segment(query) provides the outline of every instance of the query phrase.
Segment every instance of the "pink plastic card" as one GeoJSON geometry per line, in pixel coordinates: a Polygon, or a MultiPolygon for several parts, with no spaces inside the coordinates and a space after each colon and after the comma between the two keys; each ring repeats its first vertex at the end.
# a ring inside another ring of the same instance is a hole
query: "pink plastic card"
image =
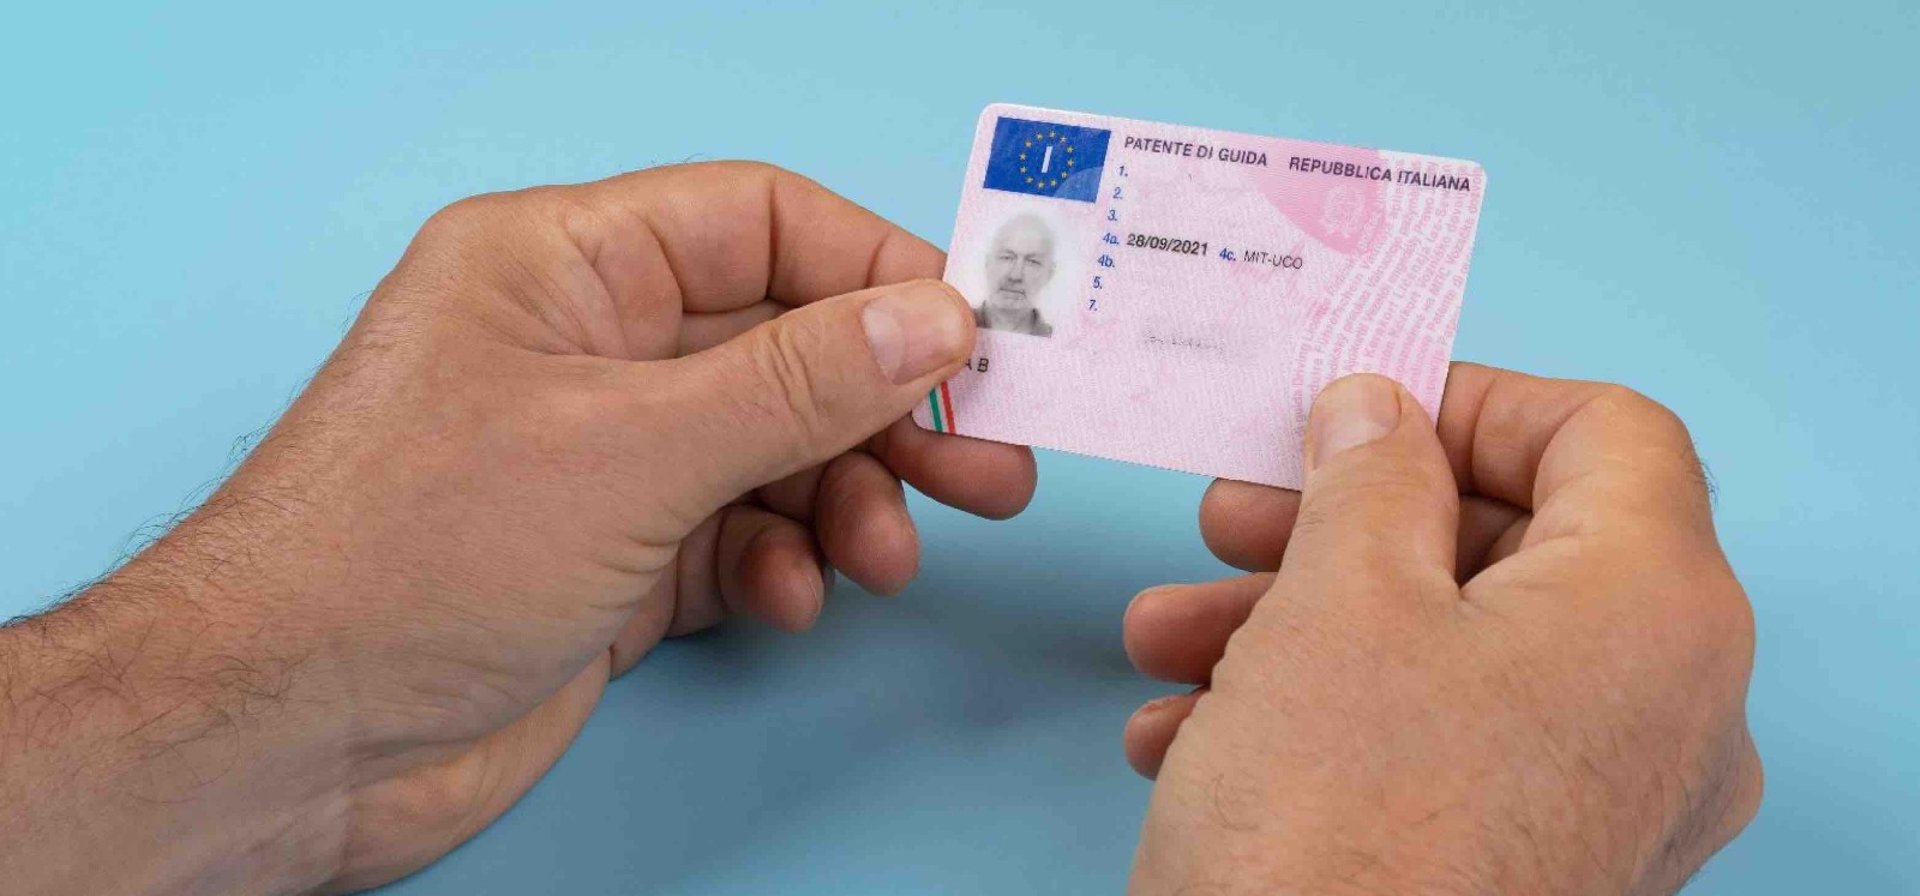
{"type": "Polygon", "coordinates": [[[933,392],[913,416],[923,428],[1292,488],[1300,486],[1302,434],[1312,399],[1324,385],[1348,373],[1371,370],[1401,381],[1435,415],[1442,392],[1485,186],[1484,172],[1472,162],[995,104],[980,116],[944,277],[973,304],[980,335],[968,367],[933,392]]]}

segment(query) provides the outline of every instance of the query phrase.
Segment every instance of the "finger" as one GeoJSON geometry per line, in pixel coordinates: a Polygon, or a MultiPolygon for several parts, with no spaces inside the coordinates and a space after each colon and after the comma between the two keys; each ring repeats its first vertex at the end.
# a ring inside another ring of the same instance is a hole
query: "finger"
{"type": "Polygon", "coordinates": [[[714,627],[731,613],[747,613],[789,631],[806,627],[818,612],[816,594],[823,597],[831,573],[821,568],[808,530],[792,520],[756,507],[735,504],[709,516],[682,540],[676,561],[660,579],[612,644],[614,674],[624,673],[663,636],[674,637],[714,627]],[[671,608],[664,627],[655,618],[659,604],[671,608]]]}
{"type": "MultiPolygon", "coordinates": [[[[676,594],[680,586],[677,563],[670,565],[655,578],[653,586],[633,614],[617,633],[609,649],[610,661],[609,678],[622,676],[639,662],[661,639],[667,636],[677,611],[676,594]]],[[[710,600],[715,608],[711,618],[716,620],[722,616],[717,592],[710,600]]],[[[717,517],[712,524],[717,527],[717,517]]]]}
{"type": "Polygon", "coordinates": [[[861,587],[876,594],[889,595],[897,593],[909,583],[919,567],[918,533],[905,505],[903,490],[891,472],[874,457],[858,451],[841,455],[828,464],[820,478],[816,502],[815,532],[828,561],[861,587]]]}
{"type": "Polygon", "coordinates": [[[1662,523],[1677,531],[1712,537],[1711,516],[1704,475],[1685,426],[1666,408],[1621,386],[1547,379],[1469,364],[1456,364],[1451,372],[1438,426],[1452,466],[1465,489],[1533,511],[1526,539],[1537,539],[1603,525],[1636,527],[1662,523]]]}
{"type": "Polygon", "coordinates": [[[992,519],[1004,519],[1016,515],[1029,504],[1036,486],[1036,466],[1031,448],[933,432],[921,428],[908,417],[895,421],[872,440],[869,450],[903,480],[931,498],[949,506],[992,519]]]}
{"type": "Polygon", "coordinates": [[[1362,373],[1335,381],[1318,396],[1308,421],[1305,456],[1306,477],[1299,513],[1280,575],[1311,583],[1312,597],[1346,601],[1376,598],[1404,601],[1438,597],[1458,599],[1454,581],[1459,498],[1456,485],[1429,418],[1411,394],[1390,379],[1362,373]]]}
{"type": "Polygon", "coordinates": [[[715,563],[720,595],[730,611],[755,617],[787,632],[799,632],[811,627],[823,608],[826,588],[825,572],[808,530],[797,522],[756,507],[739,504],[723,513],[716,544],[715,563]]]}
{"type": "Polygon", "coordinates": [[[857,292],[784,314],[716,347],[685,358],[634,366],[643,381],[632,390],[641,406],[641,427],[677,433],[665,447],[665,469],[681,471],[683,518],[695,520],[731,498],[842,453],[903,417],[930,387],[956,371],[973,344],[972,313],[953,289],[935,280],[857,292]]]}
{"type": "MultiPolygon", "coordinates": [[[[1515,554],[1525,542],[1533,517],[1529,514],[1519,517],[1505,529],[1490,543],[1477,565],[1478,567],[1472,574],[1477,575],[1479,571],[1489,568],[1515,554]]],[[[1470,578],[1463,573],[1462,579],[1470,578]]]]}
{"type": "Polygon", "coordinates": [[[877,215],[803,177],[769,165],[747,162],[719,162],[662,167],[559,190],[578,211],[570,220],[572,234],[618,304],[636,309],[668,304],[691,311],[723,311],[744,308],[767,298],[793,306],[874,286],[941,275],[944,253],[877,215]]]}
{"type": "MultiPolygon", "coordinates": [[[[1019,513],[1032,498],[1037,475],[1032,451],[1025,447],[931,432],[915,425],[909,417],[900,419],[869,441],[866,450],[898,478],[903,479],[930,497],[961,510],[994,519],[1004,519],[1019,513]]],[[[813,520],[816,493],[822,468],[817,465],[766,485],[755,493],[765,507],[804,523],[813,520]]]]}
{"type": "Polygon", "coordinates": [[[1198,689],[1192,693],[1158,698],[1143,705],[1128,719],[1123,734],[1123,746],[1129,764],[1138,774],[1150,779],[1155,778],[1181,725],[1192,713],[1205,689],[1198,689]]]}
{"type": "Polygon", "coordinates": [[[804,524],[810,524],[814,521],[816,498],[825,464],[811,466],[761,487],[755,493],[761,504],[769,510],[804,524]]]}
{"type": "MultiPolygon", "coordinates": [[[[1299,492],[1232,480],[1215,480],[1206,493],[1199,508],[1202,537],[1217,558],[1244,571],[1278,570],[1299,508],[1299,492]]],[[[1456,568],[1463,578],[1511,553],[1511,546],[1517,546],[1517,532],[1524,532],[1527,512],[1501,501],[1474,495],[1463,495],[1456,568]],[[1506,546],[1504,553],[1495,551],[1496,545],[1506,546]]]]}
{"type": "MultiPolygon", "coordinates": [[[[728,508],[706,517],[680,541],[671,577],[661,576],[648,600],[665,600],[672,609],[666,635],[672,637],[703,630],[717,624],[726,617],[728,609],[721,593],[716,558],[720,528],[726,516],[734,508],[728,508]]],[[[638,639],[644,638],[644,624],[630,621],[629,626],[640,630],[630,634],[631,641],[620,646],[622,659],[630,655],[636,662],[641,651],[653,645],[638,639]]]]}
{"type": "Polygon", "coordinates": [[[778,316],[789,308],[779,303],[767,300],[740,308],[726,311],[687,314],[681,320],[676,357],[693,354],[720,344],[778,316]]]}
{"type": "Polygon", "coordinates": [[[1205,493],[1200,508],[1200,526],[1203,539],[1215,556],[1232,566],[1249,571],[1269,571],[1278,569],[1298,513],[1300,496],[1296,491],[1232,480],[1216,480],[1205,493]]]}
{"type": "Polygon", "coordinates": [[[1517,544],[1518,533],[1523,533],[1530,518],[1527,512],[1501,501],[1474,495],[1466,495],[1461,498],[1461,518],[1456,557],[1457,580],[1463,582],[1483,568],[1511,553],[1511,547],[1517,544]]]}
{"type": "Polygon", "coordinates": [[[1257,574],[1204,583],[1160,586],[1139,593],[1129,605],[1124,616],[1123,641],[1127,655],[1138,670],[1151,677],[1171,682],[1200,684],[1210,680],[1213,669],[1223,655],[1229,638],[1247,619],[1254,606],[1273,584],[1273,574],[1257,574]]]}

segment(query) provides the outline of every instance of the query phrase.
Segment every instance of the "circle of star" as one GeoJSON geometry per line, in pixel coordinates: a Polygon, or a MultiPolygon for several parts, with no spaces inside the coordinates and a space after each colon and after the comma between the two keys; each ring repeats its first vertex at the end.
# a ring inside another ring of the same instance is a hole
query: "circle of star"
{"type": "Polygon", "coordinates": [[[1064,171],[1050,179],[1042,177],[1038,180],[1030,174],[1028,166],[1023,164],[1020,168],[1020,173],[1025,176],[1025,183],[1041,189],[1052,189],[1058,187],[1064,177],[1073,173],[1071,169],[1076,165],[1073,156],[1074,148],[1068,144],[1068,138],[1052,130],[1043,135],[1037,133],[1023,143],[1023,149],[1018,158],[1024,163],[1028,158],[1028,151],[1033,150],[1037,141],[1043,149],[1048,141],[1054,141],[1063,146],[1066,157],[1064,171]]]}

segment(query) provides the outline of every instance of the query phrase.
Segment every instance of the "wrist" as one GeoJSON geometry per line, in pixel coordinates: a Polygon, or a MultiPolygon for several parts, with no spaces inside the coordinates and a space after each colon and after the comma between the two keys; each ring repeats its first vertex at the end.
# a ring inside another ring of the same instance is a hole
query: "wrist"
{"type": "Polygon", "coordinates": [[[24,891],[286,892],[311,888],[326,880],[340,860],[347,808],[345,730],[323,641],[304,636],[249,587],[244,565],[195,550],[196,524],[192,521],[109,578],[56,610],[0,629],[0,804],[0,873],[24,891]]]}

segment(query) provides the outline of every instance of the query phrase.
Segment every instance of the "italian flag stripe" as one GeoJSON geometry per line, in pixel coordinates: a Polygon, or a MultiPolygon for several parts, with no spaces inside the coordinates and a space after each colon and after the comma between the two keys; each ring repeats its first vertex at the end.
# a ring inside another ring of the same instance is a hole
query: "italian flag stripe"
{"type": "Polygon", "coordinates": [[[943,383],[929,392],[928,399],[933,425],[936,432],[947,433],[956,432],[951,396],[947,384],[943,383]]]}

